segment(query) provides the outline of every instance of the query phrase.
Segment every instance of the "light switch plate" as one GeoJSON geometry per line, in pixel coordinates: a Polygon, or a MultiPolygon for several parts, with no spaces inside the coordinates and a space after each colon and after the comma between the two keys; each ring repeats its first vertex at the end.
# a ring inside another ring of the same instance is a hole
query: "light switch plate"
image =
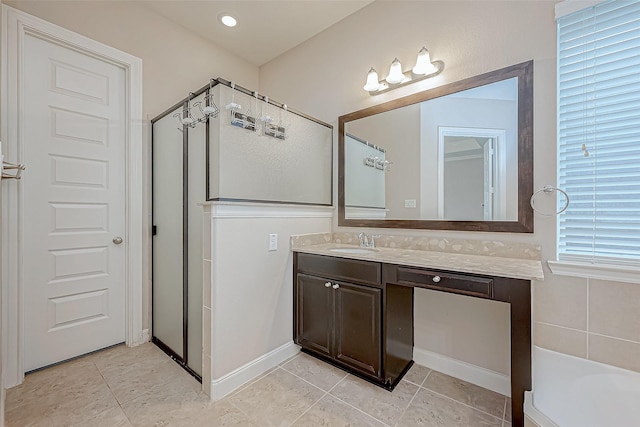
{"type": "Polygon", "coordinates": [[[406,199],[404,202],[404,207],[407,208],[416,208],[417,204],[416,203],[416,199],[406,199]]]}
{"type": "Polygon", "coordinates": [[[269,234],[269,245],[268,249],[269,251],[273,251],[277,250],[278,240],[278,235],[276,234],[269,234]]]}

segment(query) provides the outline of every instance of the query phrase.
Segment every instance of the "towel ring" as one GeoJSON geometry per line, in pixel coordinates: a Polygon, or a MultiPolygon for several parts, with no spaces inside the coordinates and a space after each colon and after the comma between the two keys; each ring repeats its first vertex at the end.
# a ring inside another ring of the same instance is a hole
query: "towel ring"
{"type": "Polygon", "coordinates": [[[549,217],[553,216],[558,215],[566,211],[569,205],[570,201],[569,195],[563,190],[557,187],[550,185],[545,185],[544,187],[538,190],[533,193],[530,199],[530,204],[533,210],[540,215],[549,217]],[[536,195],[542,192],[549,194],[554,191],[559,192],[565,196],[566,200],[565,205],[560,210],[556,212],[551,214],[543,213],[536,209],[534,203],[534,199],[536,195]]]}

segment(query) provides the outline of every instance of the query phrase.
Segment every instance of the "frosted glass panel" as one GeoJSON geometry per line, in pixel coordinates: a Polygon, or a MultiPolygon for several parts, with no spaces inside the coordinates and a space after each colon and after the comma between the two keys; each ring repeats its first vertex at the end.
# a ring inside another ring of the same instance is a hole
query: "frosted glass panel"
{"type": "Polygon", "coordinates": [[[385,158],[385,154],[384,150],[372,146],[347,133],[345,137],[345,207],[372,208],[385,208],[385,171],[376,167],[375,161],[384,162],[385,158]]]}
{"type": "MultiPolygon", "coordinates": [[[[206,197],[205,192],[205,131],[206,127],[204,123],[188,130],[188,291],[188,312],[187,365],[198,374],[202,376],[202,312],[203,308],[202,297],[202,274],[203,256],[202,252],[203,238],[202,222],[203,208],[197,204],[204,202],[206,197]]],[[[204,94],[193,101],[203,100],[204,94]]]]}
{"type": "Polygon", "coordinates": [[[232,101],[232,88],[219,84],[214,90],[222,110],[220,117],[211,121],[210,140],[210,199],[228,199],[287,202],[331,205],[332,161],[332,129],[328,127],[271,105],[267,108],[264,102],[260,101],[256,104],[255,98],[236,91],[233,95],[233,101],[242,106],[242,112],[255,117],[265,113],[271,116],[274,124],[287,124],[287,138],[283,140],[264,135],[262,131],[255,132],[239,127],[231,125],[229,111],[223,107],[232,101]]]}
{"type": "Polygon", "coordinates": [[[157,229],[157,233],[153,238],[153,336],[169,347],[179,356],[183,358],[183,188],[182,167],[183,151],[182,134],[178,129],[178,124],[172,113],[153,123],[153,222],[157,229]]]}

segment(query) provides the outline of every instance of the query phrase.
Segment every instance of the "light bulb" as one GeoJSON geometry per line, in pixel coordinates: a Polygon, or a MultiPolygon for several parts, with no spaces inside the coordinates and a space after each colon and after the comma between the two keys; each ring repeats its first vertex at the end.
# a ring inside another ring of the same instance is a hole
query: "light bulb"
{"type": "Polygon", "coordinates": [[[365,91],[376,91],[380,89],[380,86],[378,74],[376,70],[372,67],[369,71],[367,75],[367,79],[366,83],[363,87],[365,91]]]}
{"type": "Polygon", "coordinates": [[[422,75],[431,74],[437,71],[436,67],[432,64],[431,60],[430,55],[425,46],[419,52],[417,57],[416,64],[412,70],[414,74],[418,75],[422,75]]]}
{"type": "Polygon", "coordinates": [[[221,17],[220,15],[220,20],[225,26],[229,27],[233,27],[237,25],[237,21],[233,16],[227,15],[222,15],[221,17]]]}
{"type": "Polygon", "coordinates": [[[389,75],[386,77],[386,81],[391,84],[397,84],[402,82],[405,78],[405,77],[402,71],[402,66],[399,60],[395,58],[390,67],[389,75]]]}

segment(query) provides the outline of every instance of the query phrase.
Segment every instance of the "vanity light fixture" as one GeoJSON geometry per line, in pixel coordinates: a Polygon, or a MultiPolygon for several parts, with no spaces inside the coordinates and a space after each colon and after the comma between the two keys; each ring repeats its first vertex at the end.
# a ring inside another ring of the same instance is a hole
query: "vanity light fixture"
{"type": "Polygon", "coordinates": [[[431,61],[429,52],[424,46],[419,52],[417,57],[416,64],[410,71],[402,72],[402,65],[397,57],[392,62],[388,76],[382,81],[380,80],[376,71],[372,66],[367,75],[367,80],[364,89],[371,95],[377,95],[408,84],[436,76],[444,70],[444,62],[439,60],[437,61],[431,61]]]}

